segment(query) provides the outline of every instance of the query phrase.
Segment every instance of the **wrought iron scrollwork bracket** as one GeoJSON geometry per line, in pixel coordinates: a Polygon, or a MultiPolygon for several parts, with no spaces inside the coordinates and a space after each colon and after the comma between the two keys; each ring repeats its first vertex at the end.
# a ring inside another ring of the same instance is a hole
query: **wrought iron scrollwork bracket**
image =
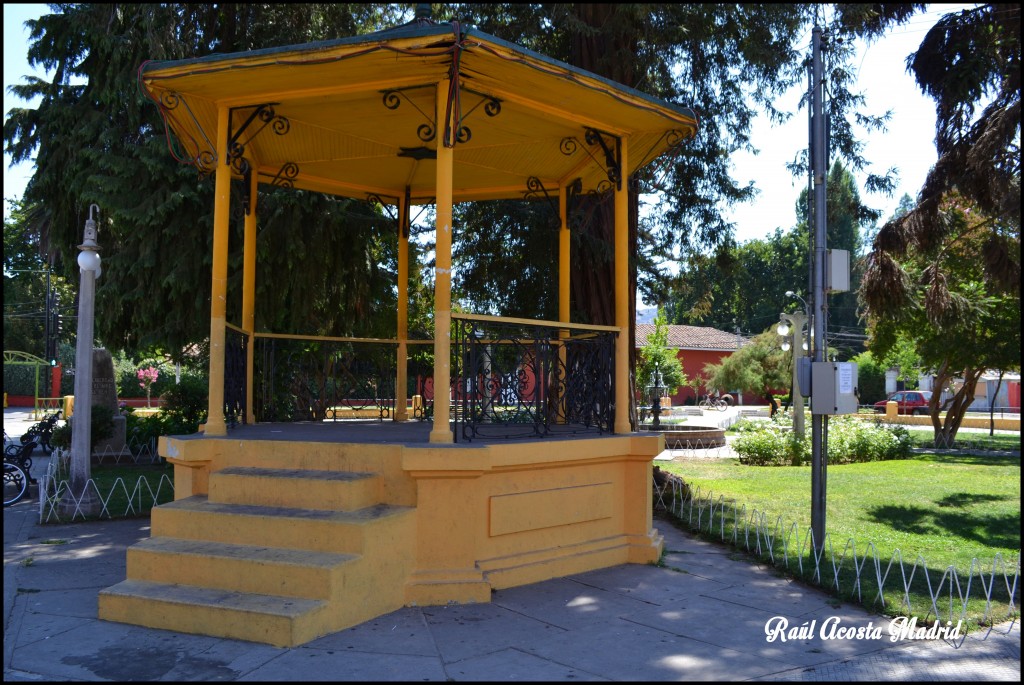
{"type": "Polygon", "coordinates": [[[559,146],[560,152],[567,156],[571,156],[582,147],[585,153],[597,163],[604,167],[608,180],[600,183],[595,192],[602,193],[606,191],[614,184],[617,189],[621,189],[621,138],[590,128],[586,128],[584,139],[588,145],[583,147],[575,137],[566,137],[561,140],[559,146]],[[604,154],[603,162],[594,155],[587,146],[595,146],[600,146],[604,154]],[[614,139],[614,146],[610,146],[605,139],[606,136],[614,139]]]}
{"type": "MultiPolygon", "coordinates": [[[[367,200],[368,202],[380,205],[389,218],[396,223],[396,231],[402,231],[401,219],[391,208],[392,203],[385,202],[383,198],[376,194],[367,194],[367,200]]],[[[395,203],[393,204],[397,204],[397,197],[395,203]]],[[[407,232],[405,237],[408,237],[407,232]]]]}
{"type": "Polygon", "coordinates": [[[557,222],[560,224],[558,203],[549,193],[539,178],[532,176],[527,179],[527,191],[523,196],[523,200],[530,200],[538,198],[542,195],[547,201],[553,212],[557,222]]]}
{"type": "Polygon", "coordinates": [[[278,135],[286,135],[290,130],[290,123],[287,118],[277,115],[273,107],[276,103],[266,103],[255,106],[254,110],[236,131],[231,132],[231,121],[236,111],[250,108],[252,106],[233,108],[229,109],[229,138],[226,163],[233,164],[235,160],[243,156],[247,145],[268,126],[278,135]],[[263,124],[243,141],[240,141],[241,136],[257,119],[263,124]]]}
{"type": "Polygon", "coordinates": [[[496,117],[501,111],[501,101],[494,97],[464,88],[459,90],[479,96],[481,99],[466,114],[459,117],[456,138],[456,143],[466,143],[472,138],[472,131],[462,123],[475,111],[483,105],[485,114],[489,117],[496,117]]]}
{"type": "MultiPolygon", "coordinates": [[[[243,197],[243,208],[245,215],[249,215],[251,210],[251,183],[252,165],[244,156],[247,145],[268,126],[278,135],[284,135],[290,131],[290,123],[287,118],[277,115],[273,107],[276,103],[265,103],[256,106],[237,130],[231,131],[231,124],[235,111],[249,109],[253,106],[233,108],[229,109],[229,138],[225,162],[231,166],[234,171],[242,176],[244,180],[243,197]],[[241,137],[252,124],[258,120],[263,124],[243,141],[239,141],[241,137]]],[[[297,175],[298,167],[293,165],[297,175]]]]}
{"type": "MultiPolygon", "coordinates": [[[[431,142],[436,136],[436,124],[433,118],[422,110],[403,92],[410,89],[391,89],[382,92],[382,100],[383,104],[387,109],[396,110],[401,104],[403,98],[407,101],[423,116],[427,123],[420,125],[417,129],[417,135],[422,142],[431,142]]],[[[414,89],[429,87],[427,86],[416,86],[414,89]]],[[[410,155],[400,155],[401,156],[412,156],[410,155]]]]}
{"type": "Polygon", "coordinates": [[[297,178],[299,171],[298,165],[292,162],[286,162],[269,182],[272,186],[288,188],[290,189],[294,187],[293,181],[297,178]]]}
{"type": "Polygon", "coordinates": [[[204,175],[209,175],[215,170],[217,162],[216,147],[203,130],[191,108],[185,100],[177,93],[173,91],[165,91],[160,98],[160,107],[167,111],[173,111],[180,105],[184,105],[184,109],[203,139],[203,144],[193,138],[189,141],[194,147],[196,151],[191,163],[204,175]]]}
{"type": "Polygon", "coordinates": [[[589,145],[599,144],[604,153],[607,177],[609,181],[615,185],[617,190],[621,190],[622,175],[621,168],[621,139],[617,136],[613,136],[592,128],[587,128],[584,138],[589,145]],[[605,139],[606,136],[614,139],[614,146],[610,146],[605,139]]]}
{"type": "MultiPolygon", "coordinates": [[[[428,122],[417,127],[417,135],[422,142],[429,142],[435,139],[437,131],[437,125],[433,117],[424,112],[416,103],[407,96],[404,91],[428,87],[430,86],[417,86],[407,89],[394,89],[382,91],[382,102],[387,109],[395,110],[399,108],[403,98],[411,104],[423,117],[428,122]]],[[[501,101],[494,97],[465,89],[460,89],[478,96],[482,99],[465,114],[459,117],[455,133],[455,141],[460,144],[468,142],[472,136],[472,131],[461,123],[466,119],[477,109],[482,106],[486,115],[490,117],[497,116],[501,111],[501,101]]],[[[434,158],[425,156],[422,152],[418,157],[416,152],[422,148],[400,148],[399,156],[421,159],[434,158]]]]}

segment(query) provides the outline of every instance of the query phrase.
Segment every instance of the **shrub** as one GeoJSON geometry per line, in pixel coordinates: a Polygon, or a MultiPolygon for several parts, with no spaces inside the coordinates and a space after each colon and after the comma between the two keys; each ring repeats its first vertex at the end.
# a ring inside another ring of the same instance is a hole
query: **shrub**
{"type": "Polygon", "coordinates": [[[910,440],[908,431],[902,426],[890,428],[883,427],[873,422],[866,422],[847,416],[839,416],[830,418],[828,426],[828,462],[836,464],[853,463],[905,458],[909,454],[910,440]]]}
{"type": "Polygon", "coordinates": [[[38,376],[38,385],[40,396],[49,396],[49,372],[48,367],[38,366],[31,364],[15,363],[17,364],[5,364],[3,368],[4,383],[4,391],[11,395],[23,395],[34,396],[37,387],[36,382],[38,376]]]}
{"type": "Polygon", "coordinates": [[[61,425],[55,426],[51,434],[50,443],[51,446],[62,450],[69,450],[71,442],[71,427],[69,423],[61,425]]]}
{"type": "Polygon", "coordinates": [[[754,432],[760,430],[764,427],[764,422],[757,420],[753,420],[746,418],[740,418],[727,429],[728,432],[741,433],[754,432]]]}
{"type": "Polygon", "coordinates": [[[762,422],[762,426],[756,430],[744,431],[733,443],[733,448],[740,456],[740,463],[763,466],[782,466],[789,465],[798,466],[805,463],[810,452],[810,439],[808,434],[801,440],[791,430],[774,422],[762,422]]]}
{"type": "Polygon", "coordinates": [[[172,386],[162,394],[164,402],[162,414],[164,434],[190,434],[198,431],[200,423],[206,420],[208,405],[208,391],[206,379],[196,376],[186,375],[181,378],[181,382],[172,386]]]}
{"type": "MultiPolygon", "coordinates": [[[[91,414],[90,445],[91,450],[102,440],[113,437],[113,421],[114,413],[112,409],[103,405],[93,405],[91,414]]],[[[65,450],[69,450],[71,445],[73,433],[73,423],[74,415],[62,425],[54,427],[50,440],[51,446],[65,450]]]]}
{"type": "MultiPolygon", "coordinates": [[[[840,464],[905,458],[909,455],[911,444],[909,433],[903,426],[887,427],[871,422],[864,422],[849,416],[830,417],[828,425],[827,451],[829,464],[840,464]]],[[[789,427],[790,415],[781,412],[769,422],[761,422],[760,430],[744,431],[731,446],[739,455],[740,463],[754,465],[801,465],[807,463],[811,455],[811,432],[808,428],[803,439],[799,440],[789,427]]]]}
{"type": "Polygon", "coordinates": [[[159,414],[144,416],[129,411],[126,415],[126,428],[127,442],[131,445],[143,446],[155,441],[162,435],[168,434],[164,427],[164,418],[159,414]]]}

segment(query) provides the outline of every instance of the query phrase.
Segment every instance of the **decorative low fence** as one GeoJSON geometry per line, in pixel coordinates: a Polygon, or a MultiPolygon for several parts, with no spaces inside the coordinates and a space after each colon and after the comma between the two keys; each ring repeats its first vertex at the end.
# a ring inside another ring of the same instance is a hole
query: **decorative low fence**
{"type": "MultiPolygon", "coordinates": [[[[135,478],[123,476],[101,483],[94,478],[87,480],[83,493],[75,493],[71,491],[69,479],[69,452],[58,449],[54,451],[48,462],[46,473],[38,478],[39,504],[39,522],[45,524],[69,523],[80,520],[126,518],[147,515],[153,507],[174,500],[173,479],[170,472],[142,474],[135,478]],[[85,501],[96,502],[95,507],[85,505],[85,501]]],[[[159,463],[159,457],[150,462],[148,449],[152,446],[146,446],[132,463],[151,467],[159,463]]],[[[118,454],[118,458],[128,461],[127,452],[118,454]]],[[[103,457],[94,455],[94,461],[101,461],[103,457]]]]}
{"type": "Polygon", "coordinates": [[[973,558],[966,572],[951,565],[943,569],[932,566],[920,555],[909,564],[897,548],[887,560],[873,543],[866,543],[858,554],[857,542],[850,538],[839,551],[827,533],[821,545],[816,545],[810,527],[802,534],[797,524],[785,524],[780,517],[773,521],[766,514],[729,499],[691,487],[676,475],[659,472],[654,483],[654,509],[666,512],[698,533],[737,547],[810,583],[887,615],[917,616],[926,622],[936,620],[985,626],[1019,617],[1020,554],[1014,559],[1005,559],[998,552],[989,563],[973,558]]]}

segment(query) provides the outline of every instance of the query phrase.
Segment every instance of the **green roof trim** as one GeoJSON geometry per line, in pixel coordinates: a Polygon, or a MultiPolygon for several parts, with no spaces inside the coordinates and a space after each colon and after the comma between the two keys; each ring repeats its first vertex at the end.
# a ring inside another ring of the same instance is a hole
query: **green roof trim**
{"type": "Polygon", "coordinates": [[[458,23],[423,25],[415,22],[368,34],[337,39],[231,53],[215,53],[202,57],[163,61],[150,61],[143,64],[141,72],[143,76],[151,72],[192,65],[201,66],[214,66],[220,62],[245,58],[270,57],[292,53],[313,53],[344,46],[372,45],[395,39],[430,37],[449,38],[448,44],[439,43],[438,47],[449,47],[454,41],[454,31],[459,28],[462,40],[474,40],[495,45],[520,54],[527,60],[526,65],[535,68],[541,68],[532,61],[600,82],[612,90],[646,101],[654,106],[667,109],[681,116],[698,120],[696,113],[690,108],[674,104],[601,76],[501,39],[468,26],[463,29],[458,23]]]}

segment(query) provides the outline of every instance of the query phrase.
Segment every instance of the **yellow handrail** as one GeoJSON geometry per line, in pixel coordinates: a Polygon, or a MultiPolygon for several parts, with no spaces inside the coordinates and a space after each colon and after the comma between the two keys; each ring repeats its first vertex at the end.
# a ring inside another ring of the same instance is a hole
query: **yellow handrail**
{"type": "Polygon", "coordinates": [[[620,328],[616,326],[612,326],[577,324],[556,321],[528,319],[476,314],[458,313],[452,312],[452,319],[473,320],[488,322],[515,323],[521,325],[537,325],[555,328],[565,328],[581,330],[619,332],[620,328]]]}

